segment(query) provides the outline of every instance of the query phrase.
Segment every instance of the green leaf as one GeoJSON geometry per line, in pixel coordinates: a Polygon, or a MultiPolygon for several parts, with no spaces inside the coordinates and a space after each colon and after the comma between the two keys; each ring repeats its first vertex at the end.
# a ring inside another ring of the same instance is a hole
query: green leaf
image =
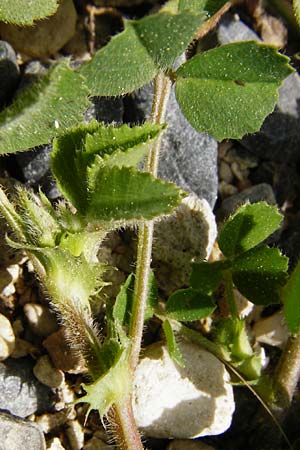
{"type": "Polygon", "coordinates": [[[18,25],[32,25],[33,21],[40,20],[51,15],[55,13],[58,7],[58,0],[37,0],[33,1],[23,0],[0,0],[0,21],[1,21],[18,25]]]}
{"type": "Polygon", "coordinates": [[[175,207],[179,205],[184,195],[181,190],[171,183],[164,182],[154,177],[148,173],[140,172],[133,168],[127,167],[120,168],[116,167],[108,168],[97,165],[93,165],[88,171],[89,187],[89,194],[88,207],[86,211],[87,219],[91,222],[112,220],[151,219],[161,215],[170,213],[175,207]]]}
{"type": "Polygon", "coordinates": [[[160,68],[165,69],[172,66],[175,61],[186,49],[193,38],[197,30],[204,21],[206,16],[203,13],[195,14],[188,11],[185,11],[179,14],[160,13],[151,15],[133,23],[135,29],[138,37],[145,47],[153,60],[160,68]]]}
{"type": "MultiPolygon", "coordinates": [[[[125,282],[121,287],[119,294],[117,295],[115,303],[113,309],[113,316],[114,320],[118,322],[122,326],[129,326],[131,314],[133,297],[134,285],[135,278],[134,274],[130,274],[127,278],[125,282]]],[[[157,288],[153,271],[151,269],[149,280],[149,288],[144,319],[146,321],[150,319],[153,315],[158,303],[158,297],[157,288]]]]}
{"type": "Polygon", "coordinates": [[[203,14],[193,14],[188,11],[177,15],[165,13],[154,14],[137,21],[126,21],[125,30],[111,39],[109,43],[95,54],[92,60],[82,67],[80,71],[85,78],[92,95],[111,96],[123,95],[139,88],[151,81],[162,67],[164,69],[170,66],[180,54],[184,52],[204,18],[203,14]]]}
{"type": "Polygon", "coordinates": [[[11,153],[19,151],[23,151],[33,147],[47,143],[55,136],[63,133],[66,129],[82,120],[84,112],[89,105],[87,98],[88,92],[83,82],[83,78],[69,68],[68,63],[65,61],[55,66],[40,82],[29,87],[20,93],[12,105],[5,109],[0,114],[0,153],[11,153]]]}
{"type": "Polygon", "coordinates": [[[171,357],[180,367],[184,367],[185,365],[182,355],[178,346],[176,342],[174,333],[170,323],[169,320],[165,320],[162,325],[163,330],[165,335],[168,351],[171,357]]]}
{"type": "Polygon", "coordinates": [[[282,291],[282,297],[284,305],[284,313],[289,332],[293,334],[296,334],[300,332],[300,260],[292,272],[287,283],[284,287],[282,291]]]}
{"type": "Polygon", "coordinates": [[[271,248],[267,246],[259,246],[254,248],[234,259],[232,266],[233,282],[241,293],[253,303],[265,305],[280,302],[279,288],[283,286],[287,280],[288,258],[282,255],[277,248],[271,248]]]}
{"type": "Polygon", "coordinates": [[[180,321],[193,321],[201,319],[208,316],[215,310],[216,306],[211,297],[191,288],[179,290],[172,294],[169,298],[166,305],[166,313],[169,318],[174,319],[180,321]]]}
{"type": "Polygon", "coordinates": [[[222,272],[226,267],[226,262],[222,261],[219,261],[211,263],[205,262],[192,263],[192,271],[190,279],[190,286],[194,289],[202,292],[202,293],[210,295],[217,289],[222,279],[222,272]]]}
{"type": "Polygon", "coordinates": [[[282,82],[293,70],[288,64],[289,59],[285,56],[279,54],[275,48],[252,41],[227,44],[195,56],[180,67],[177,71],[176,96],[183,113],[197,131],[206,132],[218,140],[229,138],[240,138],[247,133],[252,133],[259,130],[266,116],[272,112],[278,99],[278,88],[282,82]]]}
{"type": "Polygon", "coordinates": [[[178,7],[179,11],[189,10],[190,11],[197,12],[202,11],[206,11],[208,14],[210,16],[214,14],[223,6],[227,3],[228,0],[179,0],[179,5],[178,7]]]}
{"type": "Polygon", "coordinates": [[[299,26],[300,24],[300,0],[293,0],[293,6],[295,14],[298,24],[299,26]]]}
{"type": "Polygon", "coordinates": [[[271,234],[278,229],[283,217],[278,211],[277,207],[269,205],[265,202],[260,202],[252,204],[248,203],[242,206],[231,216],[228,219],[221,230],[218,241],[219,246],[221,250],[226,257],[231,257],[247,251],[263,241],[271,234]]]}
{"type": "Polygon", "coordinates": [[[51,155],[51,168],[61,191],[65,196],[79,211],[83,211],[86,207],[88,186],[87,181],[87,174],[88,166],[93,164],[98,155],[97,167],[108,166],[124,166],[137,165],[144,157],[148,149],[148,145],[154,141],[165,127],[164,125],[156,125],[147,122],[141,126],[136,126],[131,128],[127,125],[116,127],[112,125],[106,126],[95,121],[91,121],[88,125],[81,124],[75,127],[71,128],[63,135],[54,140],[53,145],[53,151],[51,155]]]}

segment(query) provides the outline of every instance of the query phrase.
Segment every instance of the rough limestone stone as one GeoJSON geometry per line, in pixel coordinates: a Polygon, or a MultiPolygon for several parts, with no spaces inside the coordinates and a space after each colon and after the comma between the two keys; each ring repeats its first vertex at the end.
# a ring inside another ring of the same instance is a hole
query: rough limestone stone
{"type": "Polygon", "coordinates": [[[20,77],[20,73],[15,52],[11,45],[4,41],[0,41],[0,108],[8,102],[9,102],[15,91],[18,85],[20,77]]]}
{"type": "Polygon", "coordinates": [[[156,269],[156,275],[159,286],[168,294],[187,283],[189,279],[191,268],[191,261],[194,259],[203,260],[208,258],[212,250],[217,234],[217,229],[215,219],[210,206],[206,200],[197,198],[195,195],[191,195],[184,199],[181,205],[175,210],[173,214],[157,222],[155,226],[153,248],[153,265],[156,269]]]}
{"type": "Polygon", "coordinates": [[[24,27],[17,26],[10,24],[1,23],[0,28],[0,33],[3,39],[7,40],[14,48],[15,50],[20,52],[24,55],[35,58],[45,59],[56,54],[71,38],[75,34],[77,16],[73,1],[71,0],[62,0],[55,14],[43,20],[37,21],[33,27],[28,26],[24,27]]]}
{"type": "Polygon", "coordinates": [[[8,359],[4,363],[0,363],[0,390],[1,394],[0,399],[0,409],[9,411],[11,413],[19,417],[24,418],[37,412],[41,413],[52,409],[52,395],[51,390],[37,381],[32,372],[33,364],[29,358],[16,359],[18,360],[8,359]]]}
{"type": "Polygon", "coordinates": [[[235,406],[233,396],[233,390],[229,380],[229,375],[224,366],[216,357],[192,343],[181,341],[179,347],[185,361],[185,368],[179,367],[170,357],[166,347],[158,343],[148,348],[144,358],[140,361],[135,375],[133,408],[137,423],[143,434],[150,437],[188,439],[203,436],[220,434],[227,430],[230,425],[235,406]]]}
{"type": "Polygon", "coordinates": [[[283,348],[287,341],[289,336],[288,330],[284,319],[284,315],[282,311],[279,311],[274,314],[266,318],[262,319],[255,323],[252,330],[253,334],[258,342],[262,344],[266,344],[278,347],[283,348]]]}
{"type": "Polygon", "coordinates": [[[43,305],[35,303],[26,303],[23,309],[29,325],[32,331],[39,336],[43,337],[47,337],[58,329],[58,324],[55,316],[49,309],[49,308],[43,305]]]}
{"type": "Polygon", "coordinates": [[[2,361],[9,357],[13,352],[15,347],[15,337],[13,329],[9,320],[2,314],[0,314],[0,361],[2,361]]]}
{"type": "Polygon", "coordinates": [[[43,434],[39,428],[33,423],[13,416],[4,412],[0,412],[0,446],[1,450],[45,450],[46,446],[43,434]]]}
{"type": "Polygon", "coordinates": [[[60,387],[64,383],[65,379],[63,371],[55,368],[51,362],[48,355],[42,355],[38,360],[33,368],[33,372],[37,379],[43,384],[49,387],[54,389],[60,387]]]}

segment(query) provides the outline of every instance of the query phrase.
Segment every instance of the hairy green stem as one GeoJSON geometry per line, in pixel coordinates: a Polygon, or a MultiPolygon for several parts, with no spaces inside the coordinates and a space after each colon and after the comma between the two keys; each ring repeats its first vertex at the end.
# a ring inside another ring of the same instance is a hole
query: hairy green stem
{"type": "Polygon", "coordinates": [[[277,396],[277,405],[283,412],[283,414],[286,413],[293,399],[300,375],[300,333],[299,335],[290,337],[284,349],[275,372],[274,379],[274,385],[277,396]]]}
{"type": "MultiPolygon", "coordinates": [[[[131,340],[131,349],[129,359],[131,368],[133,373],[139,360],[144,324],[144,318],[148,293],[152,246],[154,222],[150,220],[139,226],[137,257],[137,264],[136,275],[133,298],[132,313],[129,332],[129,336],[131,340]]],[[[155,79],[154,84],[154,95],[152,111],[150,119],[151,123],[159,124],[163,123],[165,117],[167,102],[169,97],[171,85],[170,79],[160,72],[155,79]]],[[[158,167],[159,153],[161,142],[161,138],[159,138],[151,145],[145,166],[145,170],[156,176],[158,167]]]]}
{"type": "Polygon", "coordinates": [[[133,414],[132,405],[130,395],[119,405],[115,404],[112,408],[109,414],[109,418],[111,423],[111,431],[116,442],[118,448],[122,450],[143,450],[143,445],[141,441],[140,435],[136,426],[133,414]]]}

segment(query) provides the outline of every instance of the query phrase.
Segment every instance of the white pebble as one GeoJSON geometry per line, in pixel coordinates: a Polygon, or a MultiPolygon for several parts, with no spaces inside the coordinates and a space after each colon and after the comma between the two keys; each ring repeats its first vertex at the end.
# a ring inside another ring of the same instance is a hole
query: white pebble
{"type": "Polygon", "coordinates": [[[33,372],[36,378],[43,384],[51,388],[58,388],[63,384],[65,379],[64,372],[54,367],[49,358],[47,354],[39,358],[33,369],[33,372]]]}
{"type": "Polygon", "coordinates": [[[264,319],[259,320],[253,327],[253,333],[255,336],[257,341],[263,344],[267,344],[273,346],[280,347],[284,346],[288,339],[288,330],[285,324],[284,320],[283,311],[278,311],[278,312],[264,319]]]}
{"type": "Polygon", "coordinates": [[[60,438],[55,437],[49,441],[47,446],[47,450],[65,450],[65,449],[62,445],[59,439],[60,438]]]}
{"type": "Polygon", "coordinates": [[[27,319],[30,327],[33,332],[38,335],[42,337],[46,337],[53,333],[53,332],[57,330],[58,326],[55,315],[49,310],[49,308],[43,305],[34,303],[26,303],[24,306],[24,312],[27,319]]]}
{"type": "Polygon", "coordinates": [[[84,444],[84,433],[83,429],[81,425],[77,420],[72,420],[74,421],[69,421],[67,424],[66,434],[67,436],[72,450],[81,450],[84,444]]]}
{"type": "Polygon", "coordinates": [[[185,362],[185,368],[179,367],[171,358],[165,346],[158,344],[149,347],[144,357],[139,363],[135,377],[135,386],[133,406],[135,418],[140,429],[147,437],[188,439],[203,436],[221,434],[229,428],[235,407],[232,388],[229,375],[222,363],[210,353],[189,342],[183,341],[178,344],[185,362]]]}
{"type": "Polygon", "coordinates": [[[13,352],[15,347],[15,337],[13,329],[10,322],[4,315],[0,314],[0,361],[2,361],[9,357],[13,352]]]}

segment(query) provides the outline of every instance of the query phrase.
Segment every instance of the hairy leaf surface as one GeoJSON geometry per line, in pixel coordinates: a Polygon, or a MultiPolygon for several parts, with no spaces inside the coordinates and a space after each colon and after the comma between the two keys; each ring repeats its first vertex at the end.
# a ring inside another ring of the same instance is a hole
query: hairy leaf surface
{"type": "Polygon", "coordinates": [[[133,168],[127,167],[120,168],[116,167],[108,168],[95,165],[88,169],[89,191],[88,207],[86,212],[88,220],[92,222],[103,220],[109,220],[152,219],[160,215],[170,213],[175,207],[179,205],[184,194],[181,190],[171,183],[164,182],[155,178],[148,173],[138,171],[133,168]]]}
{"type": "Polygon", "coordinates": [[[169,297],[166,306],[166,313],[169,318],[181,321],[193,321],[201,319],[208,316],[213,312],[216,307],[215,303],[212,301],[211,297],[191,288],[188,288],[177,291],[169,297]]]}
{"type": "Polygon", "coordinates": [[[222,270],[226,267],[226,263],[218,261],[212,263],[204,262],[194,263],[192,266],[192,271],[190,279],[190,284],[192,288],[202,292],[202,293],[210,295],[216,290],[220,283],[222,279],[222,270]]]}
{"type": "Polygon", "coordinates": [[[241,255],[234,260],[232,265],[233,281],[236,286],[241,293],[252,302],[256,304],[270,304],[280,302],[279,288],[283,286],[287,280],[288,258],[282,255],[277,248],[271,248],[267,246],[258,246],[241,255]]]}
{"type": "Polygon", "coordinates": [[[226,257],[230,257],[247,251],[263,241],[271,234],[278,229],[282,220],[282,216],[278,211],[277,207],[269,205],[265,202],[259,202],[254,204],[246,204],[240,207],[225,223],[219,235],[218,243],[221,250],[226,257]]]}
{"type": "Polygon", "coordinates": [[[201,13],[184,12],[177,15],[165,13],[159,13],[151,15],[137,21],[127,21],[123,32],[112,38],[108,44],[97,52],[91,61],[82,67],[81,72],[85,78],[92,95],[111,96],[121,95],[132,92],[151,81],[161,68],[165,69],[173,64],[175,60],[186,48],[192,39],[196,31],[206,17],[201,13]]]}
{"type": "Polygon", "coordinates": [[[247,133],[252,133],[259,130],[266,116],[272,112],[278,99],[278,88],[282,82],[293,70],[288,64],[289,58],[279,54],[275,48],[252,41],[227,44],[194,57],[181,66],[177,71],[176,96],[183,113],[197,131],[207,133],[219,140],[227,138],[240,138],[247,133]]]}
{"type": "Polygon", "coordinates": [[[32,1],[24,0],[0,0],[0,20],[4,22],[19,25],[32,25],[34,21],[42,19],[51,15],[55,13],[58,7],[58,0],[36,0],[32,1]]]}
{"type": "Polygon", "coordinates": [[[81,124],[68,130],[65,134],[54,140],[53,145],[53,151],[51,155],[51,164],[52,170],[61,191],[78,210],[83,212],[86,208],[88,193],[88,166],[96,163],[95,167],[99,168],[106,166],[126,166],[137,165],[145,155],[148,149],[148,144],[157,138],[164,126],[146,123],[141,126],[131,128],[125,124],[118,128],[112,125],[107,126],[92,120],[88,125],[81,124]]]}
{"type": "Polygon", "coordinates": [[[176,342],[175,336],[169,320],[165,320],[162,325],[162,328],[164,332],[166,340],[168,351],[171,357],[179,366],[184,367],[185,365],[184,360],[181,353],[179,348],[176,342]]]}
{"type": "Polygon", "coordinates": [[[23,151],[33,147],[47,143],[54,137],[64,132],[69,127],[77,123],[82,120],[84,112],[90,103],[87,98],[88,92],[80,75],[69,68],[68,64],[64,61],[56,66],[39,82],[29,87],[20,93],[12,105],[5,109],[0,114],[0,153],[11,153],[19,151],[23,151]]]}

